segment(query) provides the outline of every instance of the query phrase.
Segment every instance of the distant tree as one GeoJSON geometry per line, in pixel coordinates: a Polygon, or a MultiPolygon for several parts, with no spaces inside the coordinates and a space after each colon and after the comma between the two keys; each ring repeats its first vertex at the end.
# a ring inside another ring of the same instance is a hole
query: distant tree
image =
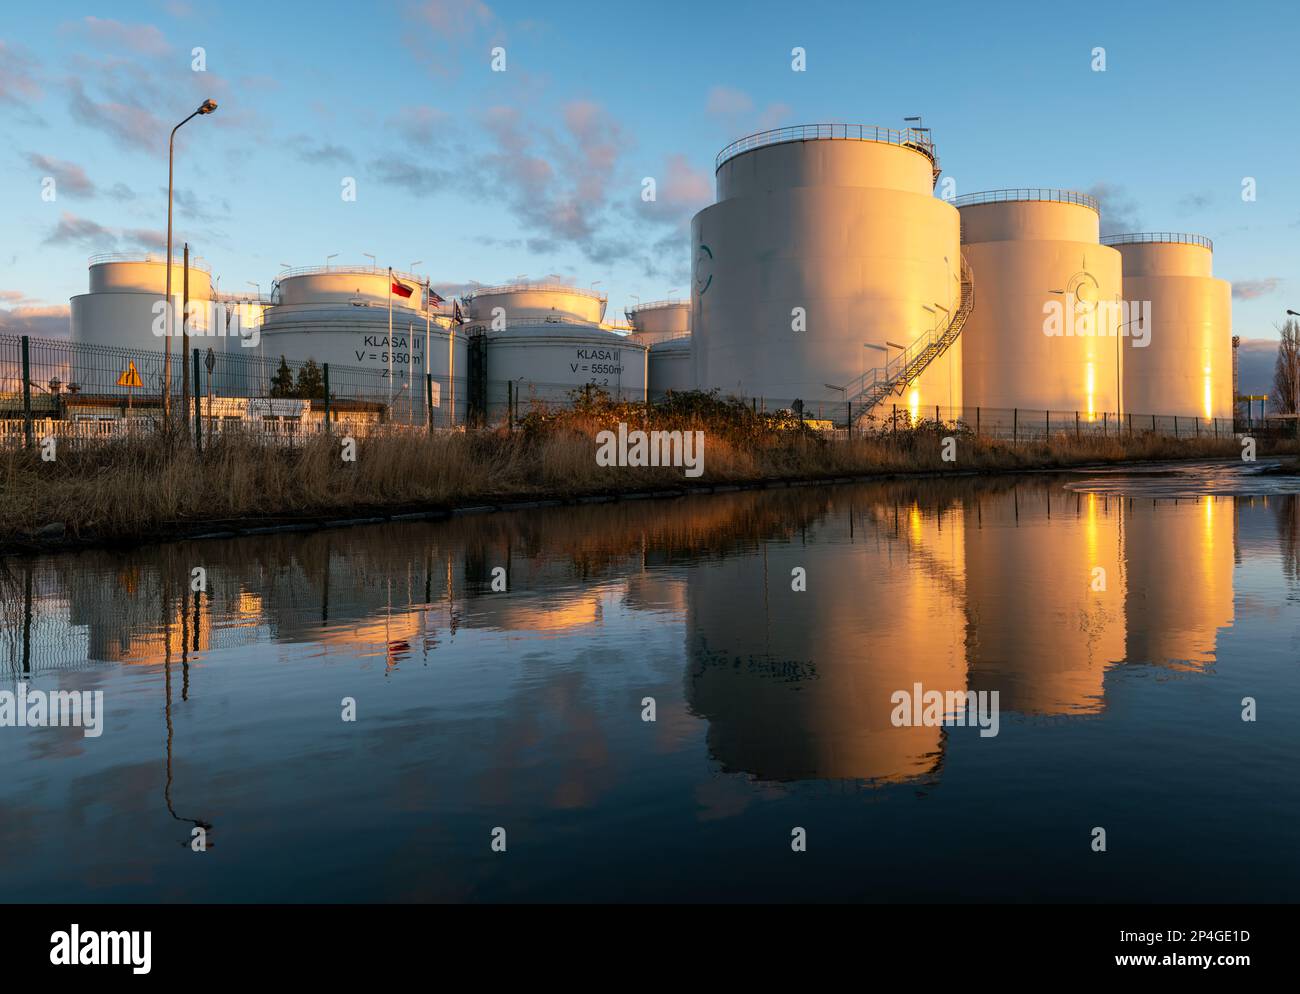
{"type": "Polygon", "coordinates": [[[1281,338],[1275,362],[1274,383],[1274,408],[1277,413],[1286,414],[1294,414],[1300,411],[1300,323],[1290,317],[1280,331],[1281,338]]]}
{"type": "Polygon", "coordinates": [[[324,399],[324,383],[321,367],[312,359],[308,359],[299,370],[297,379],[296,396],[303,399],[324,399]]]}
{"type": "Polygon", "coordinates": [[[275,398],[291,398],[296,396],[296,392],[293,373],[288,366],[286,359],[282,354],[280,358],[280,363],[276,373],[271,380],[270,389],[270,397],[275,398]]]}

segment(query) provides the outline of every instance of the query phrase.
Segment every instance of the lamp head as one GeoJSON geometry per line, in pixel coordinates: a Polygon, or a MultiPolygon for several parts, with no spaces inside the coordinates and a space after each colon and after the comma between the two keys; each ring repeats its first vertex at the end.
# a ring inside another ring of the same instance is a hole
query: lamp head
{"type": "Polygon", "coordinates": [[[198,113],[204,115],[214,112],[217,108],[217,103],[210,98],[202,103],[198,109],[198,113]]]}

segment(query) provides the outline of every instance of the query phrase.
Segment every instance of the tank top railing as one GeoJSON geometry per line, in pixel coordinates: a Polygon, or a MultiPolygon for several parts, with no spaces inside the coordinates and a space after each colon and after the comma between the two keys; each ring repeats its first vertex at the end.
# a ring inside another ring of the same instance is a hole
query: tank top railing
{"type": "Polygon", "coordinates": [[[715,169],[728,160],[753,149],[789,142],[832,139],[880,142],[913,148],[930,158],[937,168],[937,155],[928,129],[893,129],[874,126],[842,124],[811,124],[785,127],[751,134],[729,144],[716,156],[715,169]]]}

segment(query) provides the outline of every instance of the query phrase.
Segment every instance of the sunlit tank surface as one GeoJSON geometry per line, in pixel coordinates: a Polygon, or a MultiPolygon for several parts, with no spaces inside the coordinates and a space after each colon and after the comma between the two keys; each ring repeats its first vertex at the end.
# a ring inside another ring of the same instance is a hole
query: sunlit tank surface
{"type": "Polygon", "coordinates": [[[692,361],[692,338],[688,337],[664,340],[650,346],[648,356],[649,389],[652,397],[661,397],[668,391],[688,391],[694,389],[692,361]]]}
{"type": "Polygon", "coordinates": [[[974,636],[967,645],[970,688],[999,692],[1002,710],[1047,715],[1093,713],[1104,709],[1104,680],[1107,669],[1125,658],[1125,574],[1122,558],[1122,501],[1118,498],[1009,485],[1010,494],[978,495],[966,503],[964,533],[968,622],[974,636]]]}
{"type": "MultiPolygon", "coordinates": [[[[161,306],[165,299],[167,267],[164,257],[103,255],[90,258],[89,292],[70,298],[70,329],[72,340],[82,343],[162,352],[165,338],[154,330],[165,327],[165,312],[161,306]]],[[[212,294],[211,278],[207,267],[192,261],[189,268],[189,298],[192,303],[188,328],[195,337],[205,334],[217,322],[211,306],[212,294]]],[[[172,289],[175,306],[175,334],[180,336],[185,270],[183,264],[173,263],[172,268],[172,289]]]]}
{"type": "Polygon", "coordinates": [[[463,418],[467,401],[465,382],[468,359],[464,334],[452,334],[449,304],[434,307],[426,319],[424,278],[410,273],[393,273],[395,281],[413,289],[409,299],[392,293],[392,336],[389,340],[389,271],[359,266],[287,271],[277,283],[272,303],[261,317],[261,348],[254,350],[272,362],[282,356],[291,361],[311,360],[337,367],[361,367],[372,371],[375,377],[369,388],[381,387],[392,369],[393,391],[416,391],[416,396],[424,397],[423,379],[427,370],[437,383],[434,412],[448,412],[454,398],[457,421],[463,418]]]}
{"type": "MultiPolygon", "coordinates": [[[[932,194],[938,166],[927,134],[870,127],[810,125],[763,133],[738,141],[719,154],[716,176],[718,202],[696,214],[692,224],[693,279],[691,323],[697,384],[742,397],[763,397],[783,406],[791,401],[842,401],[867,370],[881,366],[924,333],[945,325],[960,303],[960,242],[957,210],[932,194]]],[[[960,406],[962,341],[960,337],[895,399],[900,407],[960,406]]]]}
{"type": "Polygon", "coordinates": [[[808,519],[808,502],[796,496],[762,501],[776,532],[756,550],[744,550],[688,567],[687,646],[690,662],[685,687],[692,712],[709,720],[709,753],[727,771],[742,771],[763,780],[781,781],[826,778],[902,782],[936,775],[942,763],[946,730],[930,725],[894,725],[895,693],[921,683],[924,690],[961,691],[967,689],[963,521],[960,507],[921,508],[915,501],[901,501],[895,509],[843,500],[808,519]],[[806,568],[807,590],[792,590],[793,569],[806,568]]]}
{"type": "Polygon", "coordinates": [[[1125,500],[1126,552],[1126,615],[1135,621],[1128,630],[1126,659],[1131,663],[1147,663],[1175,668],[1205,669],[1217,659],[1217,631],[1230,627],[1234,620],[1234,540],[1236,513],[1232,497],[1204,497],[1164,501],[1137,497],[1125,500]]]}
{"type": "Polygon", "coordinates": [[[597,325],[604,319],[607,297],[596,291],[562,284],[518,283],[476,288],[465,298],[469,320],[490,325],[496,320],[498,328],[519,324],[533,324],[550,320],[572,323],[597,325]]]}
{"type": "Polygon", "coordinates": [[[969,422],[974,420],[973,408],[1030,409],[1035,411],[1078,412],[1082,420],[1101,420],[1103,412],[1117,413],[1119,400],[1117,335],[1121,322],[1116,304],[1122,297],[1120,253],[1099,243],[1099,215],[1096,200],[1086,194],[1050,189],[1018,189],[974,194],[956,199],[961,216],[963,249],[978,286],[974,310],[963,331],[963,394],[969,422]]]}
{"type": "Polygon", "coordinates": [[[651,345],[660,342],[690,335],[690,300],[664,300],[641,304],[626,310],[625,313],[633,329],[634,338],[644,344],[651,345]]]}
{"type": "Polygon", "coordinates": [[[646,379],[646,346],[620,335],[593,326],[553,322],[512,325],[500,331],[486,331],[487,400],[490,415],[504,410],[511,393],[508,383],[513,381],[520,412],[525,414],[534,403],[557,403],[571,400],[573,392],[590,384],[609,393],[611,397],[629,400],[644,400],[646,379]]]}
{"type": "MultiPolygon", "coordinates": [[[[1101,240],[1117,249],[1122,256],[1124,297],[1129,303],[1150,301],[1150,325],[1146,347],[1126,347],[1122,354],[1125,409],[1138,415],[1148,413],[1203,418],[1231,418],[1232,412],[1231,285],[1212,276],[1212,242],[1200,235],[1170,233],[1140,233],[1105,237],[1101,240]]],[[[1130,346],[1138,339],[1130,336],[1125,343],[1130,346]]]]}

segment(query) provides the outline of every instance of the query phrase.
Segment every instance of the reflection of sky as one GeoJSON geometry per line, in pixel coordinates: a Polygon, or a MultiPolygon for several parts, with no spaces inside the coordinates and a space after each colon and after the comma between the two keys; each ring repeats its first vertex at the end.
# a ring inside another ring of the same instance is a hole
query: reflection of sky
{"type": "MultiPolygon", "coordinates": [[[[1300,801],[1284,771],[1300,712],[1293,676],[1300,615],[1284,578],[1278,524],[1295,502],[1136,502],[1068,493],[1049,481],[991,481],[737,494],[599,511],[575,523],[557,509],[472,523],[362,529],[268,543],[197,543],[176,558],[212,561],[213,613],[194,630],[181,609],[140,608],[151,620],[123,664],[74,664],[99,623],[119,632],[120,599],[160,589],[151,552],[135,554],[134,594],[77,579],[79,604],[52,578],[78,575],[68,560],[45,563],[46,637],[69,611],[80,618],[60,660],[40,653],[32,685],[106,690],[106,734],[90,741],[75,730],[0,731],[0,849],[28,854],[0,869],[0,888],[13,897],[248,900],[865,897],[872,899],[1075,897],[1296,898],[1300,878],[1277,858],[1300,801]],[[1004,693],[999,737],[981,741],[975,729],[890,729],[874,720],[878,696],[915,678],[964,680],[1004,693]],[[170,679],[172,802],[178,818],[210,821],[213,852],[198,858],[185,849],[190,822],[173,820],[165,804],[167,675],[170,679]],[[774,860],[795,824],[808,826],[813,846],[798,869],[774,860]],[[1106,609],[1089,601],[1088,566],[1116,556],[1106,609]],[[1198,662],[1195,668],[1124,664],[1137,643],[1198,662]],[[1092,824],[1108,825],[1113,848],[1103,868],[1081,856],[1092,824]],[[511,593],[489,594],[481,579],[502,556],[510,563],[511,593]],[[1269,721],[1245,726],[1239,701],[1256,695],[1269,721]],[[509,854],[493,858],[486,844],[494,825],[508,828],[509,854]],[[789,592],[791,565],[808,567],[808,593],[789,592]],[[357,698],[358,723],[339,721],[341,699],[357,698]],[[697,636],[720,655],[703,676],[697,636]],[[657,723],[640,721],[645,696],[656,699],[657,723]]],[[[122,553],[73,556],[78,570],[121,576],[122,553]]]]}

